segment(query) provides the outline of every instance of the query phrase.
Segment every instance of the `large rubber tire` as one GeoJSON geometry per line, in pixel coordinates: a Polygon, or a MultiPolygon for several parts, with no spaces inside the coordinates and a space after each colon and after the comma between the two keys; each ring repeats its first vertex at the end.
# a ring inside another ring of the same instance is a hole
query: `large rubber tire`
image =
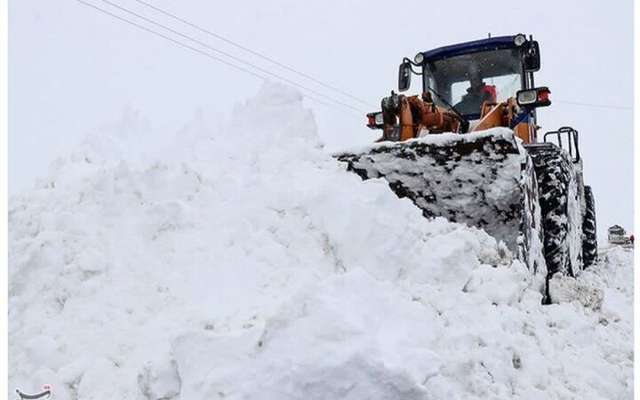
{"type": "Polygon", "coordinates": [[[577,255],[571,254],[572,242],[581,239],[581,229],[578,238],[574,237],[576,231],[570,227],[571,222],[569,206],[570,201],[572,207],[579,207],[577,198],[570,198],[569,188],[571,184],[575,184],[576,175],[571,161],[567,154],[555,145],[547,144],[528,146],[529,153],[534,163],[539,192],[539,200],[541,211],[544,236],[543,240],[545,259],[547,265],[548,279],[558,272],[564,275],[574,276],[581,268],[582,254],[577,255]],[[572,265],[572,259],[578,259],[577,265],[572,265]]]}
{"type": "Polygon", "coordinates": [[[582,228],[583,232],[583,241],[582,245],[583,257],[583,263],[585,268],[594,264],[597,260],[597,236],[596,223],[595,202],[592,190],[590,186],[585,186],[584,191],[585,209],[584,211],[582,228]]]}

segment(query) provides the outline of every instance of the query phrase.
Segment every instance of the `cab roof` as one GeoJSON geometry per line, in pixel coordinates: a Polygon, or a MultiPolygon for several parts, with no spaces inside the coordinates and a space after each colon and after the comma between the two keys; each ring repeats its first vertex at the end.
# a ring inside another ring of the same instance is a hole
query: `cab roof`
{"type": "Polygon", "coordinates": [[[489,50],[495,50],[515,48],[517,47],[514,43],[515,34],[508,36],[504,36],[494,37],[462,43],[441,47],[423,52],[422,51],[425,61],[429,62],[460,55],[489,50]]]}

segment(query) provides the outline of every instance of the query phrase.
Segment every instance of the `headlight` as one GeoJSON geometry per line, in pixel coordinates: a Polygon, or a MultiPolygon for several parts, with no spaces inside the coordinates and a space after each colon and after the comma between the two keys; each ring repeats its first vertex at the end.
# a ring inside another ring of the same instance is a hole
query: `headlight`
{"type": "Polygon", "coordinates": [[[414,62],[417,64],[422,64],[422,63],[424,59],[424,55],[421,53],[417,53],[414,58],[414,62]]]}
{"type": "Polygon", "coordinates": [[[532,89],[521,90],[516,93],[516,100],[519,106],[531,109],[532,108],[548,106],[552,103],[549,98],[550,90],[546,87],[540,87],[532,89]]]}
{"type": "Polygon", "coordinates": [[[381,129],[384,125],[384,120],[383,113],[381,112],[377,112],[375,113],[371,113],[367,114],[367,117],[368,121],[367,126],[372,129],[381,129]]]}
{"type": "Polygon", "coordinates": [[[537,100],[538,95],[536,89],[532,89],[530,90],[525,90],[518,92],[517,97],[517,103],[520,105],[527,105],[535,103],[537,100]]]}
{"type": "Polygon", "coordinates": [[[519,47],[519,46],[523,45],[526,41],[526,36],[523,34],[517,34],[514,38],[514,44],[519,47]]]}

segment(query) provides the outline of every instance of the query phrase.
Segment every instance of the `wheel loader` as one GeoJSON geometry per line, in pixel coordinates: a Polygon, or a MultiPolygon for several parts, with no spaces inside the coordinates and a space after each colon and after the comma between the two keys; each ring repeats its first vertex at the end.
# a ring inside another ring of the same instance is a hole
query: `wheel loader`
{"type": "Polygon", "coordinates": [[[549,87],[535,85],[534,75],[540,68],[540,47],[531,35],[517,34],[456,44],[417,53],[413,59],[404,58],[399,67],[398,92],[410,90],[412,75],[422,77],[420,94],[408,95],[394,93],[382,99],[380,111],[367,114],[369,128],[381,131],[381,137],[373,144],[363,149],[336,154],[337,158],[363,179],[384,178],[398,197],[410,199],[427,218],[440,217],[483,229],[500,241],[530,269],[541,291],[545,292],[548,280],[555,272],[575,276],[597,259],[595,207],[592,189],[584,185],[577,130],[566,126],[543,134],[537,123],[536,109],[551,105],[549,87]]]}

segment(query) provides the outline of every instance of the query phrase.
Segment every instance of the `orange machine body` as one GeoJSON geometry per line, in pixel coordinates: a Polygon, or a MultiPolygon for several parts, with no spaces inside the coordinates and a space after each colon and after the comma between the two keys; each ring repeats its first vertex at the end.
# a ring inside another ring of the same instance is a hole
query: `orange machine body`
{"type": "MultiPolygon", "coordinates": [[[[454,112],[434,104],[430,96],[424,95],[405,96],[399,95],[399,106],[394,110],[385,112],[383,128],[383,137],[379,140],[396,140],[405,141],[426,134],[434,134],[446,132],[460,133],[460,121],[454,112]]],[[[484,130],[496,127],[511,127],[514,119],[518,113],[518,108],[515,99],[511,98],[506,101],[498,103],[484,102],[481,107],[480,118],[468,132],[472,132],[484,130]]],[[[517,124],[513,128],[516,135],[525,143],[535,143],[535,126],[526,120],[517,124]]]]}

